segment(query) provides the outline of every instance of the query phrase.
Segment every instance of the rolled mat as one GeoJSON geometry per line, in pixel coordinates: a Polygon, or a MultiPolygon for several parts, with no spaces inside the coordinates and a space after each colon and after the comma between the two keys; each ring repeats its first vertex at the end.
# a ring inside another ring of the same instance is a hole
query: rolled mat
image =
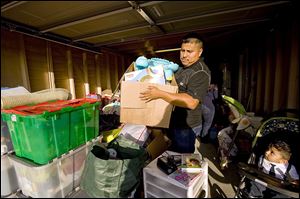
{"type": "Polygon", "coordinates": [[[24,94],[11,96],[1,96],[1,109],[10,109],[10,108],[23,105],[36,104],[49,101],[58,100],[65,100],[70,99],[71,94],[68,90],[60,88],[56,88],[54,89],[50,89],[42,90],[37,92],[24,94]]]}

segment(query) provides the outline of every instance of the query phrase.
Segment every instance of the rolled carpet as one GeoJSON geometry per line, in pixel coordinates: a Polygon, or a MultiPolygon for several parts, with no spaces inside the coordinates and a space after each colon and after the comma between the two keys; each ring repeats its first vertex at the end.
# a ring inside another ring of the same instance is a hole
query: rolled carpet
{"type": "Polygon", "coordinates": [[[50,89],[42,90],[37,92],[24,94],[16,95],[10,96],[12,95],[5,96],[1,96],[1,109],[9,109],[18,106],[25,105],[36,104],[49,101],[58,100],[65,100],[70,99],[71,94],[68,90],[60,88],[56,88],[54,89],[50,89]]]}

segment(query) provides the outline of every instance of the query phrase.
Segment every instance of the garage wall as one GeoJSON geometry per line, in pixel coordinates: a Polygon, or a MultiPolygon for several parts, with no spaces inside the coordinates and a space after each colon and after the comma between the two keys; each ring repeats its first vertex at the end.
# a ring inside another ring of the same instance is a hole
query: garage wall
{"type": "Polygon", "coordinates": [[[239,85],[239,93],[240,99],[249,110],[259,114],[269,113],[276,110],[289,108],[294,109],[299,109],[299,66],[300,62],[299,47],[299,37],[300,33],[299,28],[299,21],[295,20],[290,20],[288,23],[284,22],[279,26],[270,29],[263,34],[253,32],[249,40],[247,47],[241,51],[240,57],[239,74],[239,83],[235,82],[239,85]]]}
{"type": "MultiPolygon", "coordinates": [[[[207,57],[206,61],[209,67],[211,67],[213,74],[223,73],[219,71],[224,62],[218,61],[218,57],[225,57],[231,71],[231,95],[242,103],[248,111],[252,111],[260,115],[267,114],[278,109],[291,108],[299,109],[299,62],[300,58],[299,51],[299,19],[294,20],[288,19],[269,29],[258,29],[248,33],[248,35],[231,35],[231,39],[219,38],[223,41],[229,41],[229,44],[222,44],[216,37],[213,41],[218,44],[217,52],[213,51],[212,41],[208,41],[208,46],[212,47],[208,51],[212,57],[207,57]]],[[[1,86],[14,87],[19,86],[23,86],[32,92],[53,87],[68,89],[77,98],[84,97],[87,91],[98,93],[106,89],[114,90],[124,72],[130,64],[136,57],[132,59],[126,56],[107,51],[101,54],[92,53],[67,46],[32,37],[11,31],[1,29],[1,86]]],[[[173,52],[160,54],[155,56],[178,62],[179,52],[173,52]]],[[[222,75],[214,79],[222,79],[222,75]]]]}
{"type": "Polygon", "coordinates": [[[8,35],[6,31],[1,30],[1,86],[14,87],[20,85],[22,85],[30,91],[30,87],[29,80],[27,70],[27,65],[25,57],[24,42],[22,35],[12,32],[11,31],[8,35]]]}
{"type": "Polygon", "coordinates": [[[60,88],[65,88],[69,90],[70,90],[69,80],[68,69],[68,58],[67,54],[66,49],[64,46],[54,43],[52,43],[51,46],[52,57],[53,67],[53,71],[55,75],[55,87],[60,88]]]}
{"type": "Polygon", "coordinates": [[[10,87],[23,86],[31,92],[52,88],[64,88],[68,90],[72,93],[74,98],[80,98],[89,93],[99,93],[106,89],[110,89],[114,91],[127,66],[133,61],[128,57],[112,52],[105,52],[101,54],[94,53],[52,42],[11,31],[1,29],[1,87],[10,87]]]}
{"type": "Polygon", "coordinates": [[[47,53],[47,42],[39,39],[37,39],[30,37],[24,37],[24,43],[27,67],[28,69],[29,80],[31,89],[32,92],[42,90],[46,88],[51,88],[50,85],[50,74],[48,73],[50,64],[48,60],[47,56],[52,56],[47,53]]]}

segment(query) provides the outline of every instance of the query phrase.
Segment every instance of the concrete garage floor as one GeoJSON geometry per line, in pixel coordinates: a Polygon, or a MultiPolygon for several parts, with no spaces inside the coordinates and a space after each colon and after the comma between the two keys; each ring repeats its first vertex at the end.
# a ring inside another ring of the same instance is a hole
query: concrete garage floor
{"type": "Polygon", "coordinates": [[[196,149],[201,153],[203,157],[208,163],[208,168],[209,180],[208,178],[209,189],[208,198],[233,198],[238,185],[240,180],[237,168],[237,166],[231,163],[228,164],[228,168],[226,168],[223,170],[220,169],[220,163],[219,158],[217,154],[217,150],[216,146],[211,143],[201,143],[197,140],[195,144],[196,149]]]}

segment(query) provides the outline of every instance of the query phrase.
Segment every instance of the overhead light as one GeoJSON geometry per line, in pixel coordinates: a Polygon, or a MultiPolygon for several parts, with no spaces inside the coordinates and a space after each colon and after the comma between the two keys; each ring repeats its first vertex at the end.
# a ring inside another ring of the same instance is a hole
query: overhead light
{"type": "Polygon", "coordinates": [[[182,48],[175,48],[171,49],[166,49],[160,50],[156,50],[155,53],[159,53],[168,52],[174,51],[178,51],[182,48]]]}

